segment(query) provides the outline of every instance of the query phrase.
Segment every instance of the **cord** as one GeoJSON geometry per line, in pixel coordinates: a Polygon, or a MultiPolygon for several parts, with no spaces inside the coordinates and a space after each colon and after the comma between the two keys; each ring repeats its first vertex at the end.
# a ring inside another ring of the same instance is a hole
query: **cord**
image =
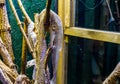
{"type": "Polygon", "coordinates": [[[108,0],[106,0],[106,4],[107,4],[110,15],[110,18],[108,24],[114,21],[115,21],[115,20],[112,13],[108,0]]]}
{"type": "Polygon", "coordinates": [[[93,7],[90,7],[85,4],[86,3],[81,0],[78,0],[88,9],[93,10],[98,7],[98,6],[104,2],[104,0],[101,0],[98,4],[93,7]]]}

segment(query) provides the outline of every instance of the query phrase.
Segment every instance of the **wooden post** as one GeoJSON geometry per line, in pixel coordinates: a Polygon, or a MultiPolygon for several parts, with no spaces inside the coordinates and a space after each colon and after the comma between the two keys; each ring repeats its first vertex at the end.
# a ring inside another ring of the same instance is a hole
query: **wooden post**
{"type": "MultiPolygon", "coordinates": [[[[63,53],[63,51],[62,53],[63,49],[62,47],[62,51],[60,53],[58,65],[57,76],[57,84],[64,84],[64,64],[63,57],[64,59],[63,53]]],[[[65,12],[64,11],[64,5],[65,3],[64,2],[66,1],[62,0],[58,0],[58,14],[60,17],[62,21],[63,27],[64,29],[64,16],[65,12]]],[[[67,51],[67,50],[66,49],[66,51],[67,51]]]]}
{"type": "MultiPolygon", "coordinates": [[[[67,45],[68,40],[68,36],[64,36],[63,43],[62,52],[61,50],[59,61],[58,67],[58,71],[57,72],[59,73],[56,73],[60,76],[57,76],[57,84],[67,84],[67,65],[68,51],[68,43],[67,45]]],[[[61,0],[63,1],[59,0],[58,1],[58,14],[60,17],[62,21],[63,25],[63,27],[64,31],[66,27],[70,27],[71,25],[70,26],[71,22],[71,18],[70,20],[71,15],[70,10],[71,6],[70,2],[72,1],[70,0],[61,0]]]]}

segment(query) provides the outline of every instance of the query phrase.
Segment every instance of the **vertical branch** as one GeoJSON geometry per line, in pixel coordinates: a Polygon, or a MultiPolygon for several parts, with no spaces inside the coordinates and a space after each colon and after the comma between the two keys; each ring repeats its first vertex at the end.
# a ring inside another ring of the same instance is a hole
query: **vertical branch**
{"type": "MultiPolygon", "coordinates": [[[[40,64],[40,56],[41,48],[40,50],[41,46],[42,38],[41,40],[42,36],[42,33],[39,31],[42,29],[39,28],[39,24],[38,26],[39,22],[38,24],[39,20],[38,19],[39,15],[37,14],[35,14],[35,26],[37,30],[38,29],[37,33],[38,31],[37,36],[38,36],[37,39],[37,43],[35,48],[37,49],[35,49],[36,53],[36,77],[35,84],[39,84],[40,77],[40,67],[41,69],[40,64]],[[36,23],[38,23],[37,25],[36,23]]],[[[43,81],[41,81],[40,80],[41,84],[43,84],[43,81]]],[[[41,74],[42,74],[42,73],[41,72],[41,74]]],[[[42,78],[42,77],[41,76],[41,78],[42,78]]]]}
{"type": "Polygon", "coordinates": [[[43,19],[43,14],[40,18],[40,15],[36,14],[35,17],[35,26],[37,30],[37,42],[35,47],[36,55],[36,77],[35,84],[44,84],[45,83],[44,78],[44,70],[43,66],[44,68],[42,61],[42,57],[45,57],[43,56],[42,56],[42,52],[43,44],[42,46],[43,42],[44,34],[43,24],[41,24],[41,22],[43,19]]]}
{"type": "Polygon", "coordinates": [[[36,56],[36,77],[35,84],[40,84],[38,83],[43,84],[49,84],[49,79],[48,75],[45,71],[45,66],[44,62],[46,58],[46,54],[45,56],[46,50],[46,42],[44,36],[44,17],[45,11],[41,12],[38,16],[38,14],[35,15],[35,28],[38,30],[36,32],[37,36],[37,40],[35,48],[36,56]]]}
{"type": "Polygon", "coordinates": [[[10,59],[10,55],[5,46],[1,38],[0,39],[0,54],[2,57],[5,64],[11,68],[15,67],[14,66],[14,64],[11,58],[10,59]]]}
{"type": "Polygon", "coordinates": [[[46,6],[46,12],[44,22],[44,26],[47,31],[50,25],[50,9],[52,1],[53,0],[48,0],[46,6]]]}
{"type": "MultiPolygon", "coordinates": [[[[23,36],[22,43],[22,61],[21,66],[22,64],[21,73],[24,74],[25,74],[26,70],[25,71],[26,67],[26,56],[27,52],[26,54],[27,47],[26,42],[24,37],[23,36]]],[[[24,25],[24,30],[27,35],[27,22],[25,18],[24,25]]]]}
{"type": "Polygon", "coordinates": [[[5,13],[4,18],[5,16],[5,26],[4,30],[6,28],[7,31],[2,33],[5,35],[3,36],[5,37],[1,39],[5,39],[3,40],[5,44],[8,51],[9,52],[12,59],[13,61],[15,58],[13,53],[12,44],[11,35],[10,31],[11,31],[10,25],[8,19],[6,6],[3,7],[5,8],[3,8],[5,13]]]}
{"type": "Polygon", "coordinates": [[[5,44],[6,47],[9,53],[12,60],[14,60],[14,56],[12,46],[11,36],[10,31],[10,25],[8,19],[7,13],[6,6],[5,4],[0,4],[0,25],[1,23],[0,30],[0,34],[1,38],[5,44]]]}

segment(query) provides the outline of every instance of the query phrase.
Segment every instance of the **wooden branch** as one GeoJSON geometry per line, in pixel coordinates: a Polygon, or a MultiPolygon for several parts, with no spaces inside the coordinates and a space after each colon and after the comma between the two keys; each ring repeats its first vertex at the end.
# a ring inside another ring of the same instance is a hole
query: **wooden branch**
{"type": "Polygon", "coordinates": [[[53,0],[48,0],[46,6],[46,13],[44,17],[44,26],[47,31],[50,25],[50,9],[52,1],[53,0]]]}
{"type": "MultiPolygon", "coordinates": [[[[50,57],[49,56],[53,49],[53,47],[51,47],[47,49],[44,61],[43,60],[44,69],[47,70],[47,67],[48,61],[50,57]]],[[[27,66],[26,67],[28,68],[34,66],[35,66],[36,62],[35,63],[35,59],[33,59],[27,62],[27,66]]]]}
{"type": "Polygon", "coordinates": [[[1,37],[0,40],[0,54],[5,64],[10,68],[17,74],[18,74],[14,63],[13,62],[8,51],[7,50],[3,42],[2,41],[1,37]]]}
{"type": "Polygon", "coordinates": [[[5,14],[5,18],[6,24],[5,28],[6,27],[8,31],[5,33],[7,33],[5,39],[6,37],[7,41],[5,43],[6,46],[8,51],[9,52],[12,59],[14,61],[15,58],[13,53],[12,42],[11,38],[11,34],[10,30],[11,32],[11,27],[9,23],[7,12],[6,5],[4,8],[5,14]],[[8,35],[7,36],[7,34],[8,34],[8,35]],[[8,39],[7,40],[7,38],[8,38],[8,39]]]}
{"type": "Polygon", "coordinates": [[[14,6],[12,0],[9,0],[10,5],[13,12],[17,21],[21,31],[25,39],[31,53],[34,59],[36,57],[34,52],[33,51],[33,50],[29,41],[24,31],[21,23],[16,11],[14,6]]]}
{"type": "Polygon", "coordinates": [[[31,84],[29,78],[25,75],[19,75],[16,79],[14,84],[31,84]]]}
{"type": "MultiPolygon", "coordinates": [[[[40,70],[42,66],[40,66],[40,58],[42,57],[40,56],[41,48],[43,46],[41,45],[42,43],[43,32],[40,32],[43,31],[43,28],[40,29],[39,25],[38,25],[39,23],[38,22],[40,21],[38,20],[39,14],[35,14],[35,26],[38,31],[38,34],[37,35],[38,37],[37,37],[37,43],[35,47],[35,51],[36,51],[36,77],[35,78],[37,79],[35,80],[35,84],[39,84],[40,83],[40,84],[44,84],[44,81],[43,81],[44,79],[40,80],[40,74],[43,74],[43,73],[40,73],[41,71],[40,70]],[[37,22],[38,24],[36,24],[37,22]],[[40,83],[41,82],[41,83],[40,83]]],[[[43,78],[43,76],[41,76],[41,78],[43,78]]]]}
{"type": "Polygon", "coordinates": [[[1,23],[0,30],[0,37],[1,35],[0,40],[0,48],[1,46],[0,51],[2,53],[0,53],[2,57],[5,64],[7,65],[17,73],[15,74],[18,74],[16,68],[15,69],[15,64],[13,63],[14,59],[13,49],[12,48],[12,44],[10,30],[10,25],[8,19],[6,7],[5,3],[4,5],[0,6],[0,25],[1,23]]]}
{"type": "Polygon", "coordinates": [[[5,64],[9,66],[11,69],[14,65],[14,64],[11,58],[10,59],[10,55],[5,46],[0,36],[0,55],[1,55],[3,60],[5,64]]]}
{"type": "Polygon", "coordinates": [[[25,10],[23,5],[21,1],[22,0],[17,0],[18,2],[18,4],[24,15],[28,22],[29,23],[33,22],[32,21],[25,10]]]}
{"type": "Polygon", "coordinates": [[[44,64],[45,72],[47,69],[48,63],[50,56],[49,56],[53,49],[53,47],[49,47],[46,52],[46,55],[44,60],[44,64]]]}
{"type": "MultiPolygon", "coordinates": [[[[52,11],[50,11],[50,22],[51,24],[49,28],[50,36],[50,45],[47,51],[44,54],[46,55],[40,55],[41,56],[37,58],[37,57],[35,58],[37,59],[36,62],[36,75],[39,75],[35,77],[37,78],[37,77],[39,78],[35,80],[39,82],[41,81],[41,84],[45,84],[44,83],[45,80],[49,82],[50,82],[49,77],[49,73],[47,72],[46,71],[48,57],[50,55],[48,55],[51,51],[52,48],[52,54],[53,74],[54,74],[52,80],[52,82],[56,84],[56,76],[57,78],[56,74],[57,76],[58,61],[59,55],[62,48],[63,36],[63,32],[62,23],[58,15],[52,11]],[[43,74],[47,74],[46,75],[48,79],[44,78],[41,77],[44,77],[43,74]],[[43,58],[41,57],[44,56],[43,58]],[[40,60],[40,64],[39,62],[40,60]],[[43,72],[42,70],[43,68],[43,72]],[[44,61],[41,61],[42,60],[44,61]],[[41,66],[38,66],[39,65],[41,66]]],[[[43,27],[44,29],[44,19],[45,19],[44,15],[46,14],[46,10],[44,10],[39,14],[41,15],[36,15],[35,18],[35,26],[37,30],[38,28],[37,37],[37,47],[35,47],[38,54],[35,55],[38,56],[39,56],[39,55],[41,51],[42,48],[41,47],[45,46],[42,42],[41,44],[41,39],[45,40],[43,39],[46,39],[42,37],[44,37],[43,33],[44,31],[43,27]]],[[[36,84],[38,83],[36,82],[35,82],[36,84]]]]}
{"type": "Polygon", "coordinates": [[[11,69],[7,66],[0,60],[0,67],[8,76],[12,81],[13,83],[15,80],[15,79],[18,75],[19,74],[15,74],[17,73],[11,69]]]}
{"type": "Polygon", "coordinates": [[[103,84],[116,84],[116,82],[120,76],[120,63],[117,64],[117,65],[110,75],[104,80],[103,84]]]}
{"type": "MultiPolygon", "coordinates": [[[[26,70],[26,61],[27,49],[27,45],[24,37],[23,36],[22,43],[22,54],[21,59],[22,57],[21,61],[22,59],[21,66],[22,66],[21,69],[21,74],[25,74],[26,70]]],[[[24,30],[27,35],[27,20],[25,18],[24,25],[24,30]]]]}
{"type": "Polygon", "coordinates": [[[36,35],[34,31],[35,30],[33,21],[32,21],[25,10],[25,9],[22,4],[21,0],[17,0],[20,8],[22,11],[24,15],[27,20],[28,24],[29,22],[28,29],[28,38],[32,47],[33,49],[36,42],[36,35]]]}
{"type": "Polygon", "coordinates": [[[35,17],[35,28],[38,30],[36,31],[37,37],[37,42],[35,47],[36,55],[36,75],[35,79],[36,77],[35,84],[40,84],[38,83],[43,84],[49,84],[50,80],[49,82],[49,76],[47,72],[46,74],[45,67],[45,63],[44,63],[46,56],[46,51],[47,45],[46,47],[46,42],[44,34],[44,14],[42,11],[40,14],[36,14],[35,17]]]}
{"type": "Polygon", "coordinates": [[[4,5],[0,7],[0,16],[1,14],[0,19],[0,24],[1,22],[0,31],[1,39],[2,39],[9,53],[12,60],[14,60],[14,56],[12,46],[11,36],[10,29],[10,25],[8,19],[6,7],[6,5],[4,5]]]}
{"type": "Polygon", "coordinates": [[[14,84],[12,82],[4,71],[0,68],[0,80],[2,83],[3,84],[14,84]]]}

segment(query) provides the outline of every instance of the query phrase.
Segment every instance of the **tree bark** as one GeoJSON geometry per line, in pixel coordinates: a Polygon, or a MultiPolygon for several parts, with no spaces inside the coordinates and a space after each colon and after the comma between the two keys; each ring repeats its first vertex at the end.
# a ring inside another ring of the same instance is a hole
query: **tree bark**
{"type": "Polygon", "coordinates": [[[6,48],[5,45],[2,40],[0,36],[0,54],[5,64],[9,66],[10,68],[14,67],[14,64],[11,58],[9,53],[6,48]]]}
{"type": "MultiPolygon", "coordinates": [[[[36,53],[37,51],[36,56],[36,81],[39,81],[34,83],[47,84],[49,84],[49,72],[48,74],[46,66],[47,66],[47,61],[49,57],[47,56],[49,56],[47,51],[46,50],[46,45],[45,41],[44,30],[43,28],[45,28],[44,25],[44,21],[45,17],[44,16],[46,12],[46,10],[44,10],[39,14],[41,15],[36,15],[35,18],[35,26],[37,33],[36,31],[37,37],[37,42],[35,48],[36,53]],[[47,77],[43,76],[46,75],[47,75],[47,77]]],[[[56,14],[52,11],[50,11],[50,25],[49,29],[50,35],[50,42],[48,50],[50,53],[49,49],[52,48],[52,54],[51,53],[52,58],[53,74],[52,81],[54,84],[58,83],[56,81],[57,76],[58,62],[59,56],[62,46],[63,36],[62,23],[60,19],[57,14],[56,14]]]]}
{"type": "Polygon", "coordinates": [[[17,72],[15,72],[7,66],[0,60],[0,67],[8,76],[11,80],[13,83],[15,80],[15,78],[19,75],[15,73],[17,72]]]}
{"type": "Polygon", "coordinates": [[[12,46],[11,35],[10,30],[11,32],[10,25],[8,19],[6,7],[6,5],[4,5],[0,7],[0,16],[1,14],[0,19],[0,24],[1,22],[0,30],[0,34],[1,38],[3,41],[9,53],[12,60],[16,59],[14,57],[12,46]]]}
{"type": "Polygon", "coordinates": [[[4,74],[4,72],[0,67],[0,81],[4,84],[13,84],[9,78],[5,72],[4,74]]]}
{"type": "Polygon", "coordinates": [[[44,26],[43,21],[44,17],[43,19],[44,15],[43,13],[39,13],[41,14],[36,14],[35,17],[35,25],[37,37],[36,45],[35,45],[36,59],[36,73],[35,80],[36,78],[35,83],[36,84],[49,84],[49,80],[46,80],[50,78],[46,78],[45,68],[44,65],[45,67],[44,61],[46,53],[46,47],[47,49],[46,42],[44,34],[44,26]]]}
{"type": "Polygon", "coordinates": [[[120,76],[120,64],[119,62],[111,74],[104,80],[103,84],[116,84],[116,82],[120,76]]]}
{"type": "Polygon", "coordinates": [[[16,79],[14,84],[31,84],[29,78],[25,75],[19,75],[16,79]]]}

